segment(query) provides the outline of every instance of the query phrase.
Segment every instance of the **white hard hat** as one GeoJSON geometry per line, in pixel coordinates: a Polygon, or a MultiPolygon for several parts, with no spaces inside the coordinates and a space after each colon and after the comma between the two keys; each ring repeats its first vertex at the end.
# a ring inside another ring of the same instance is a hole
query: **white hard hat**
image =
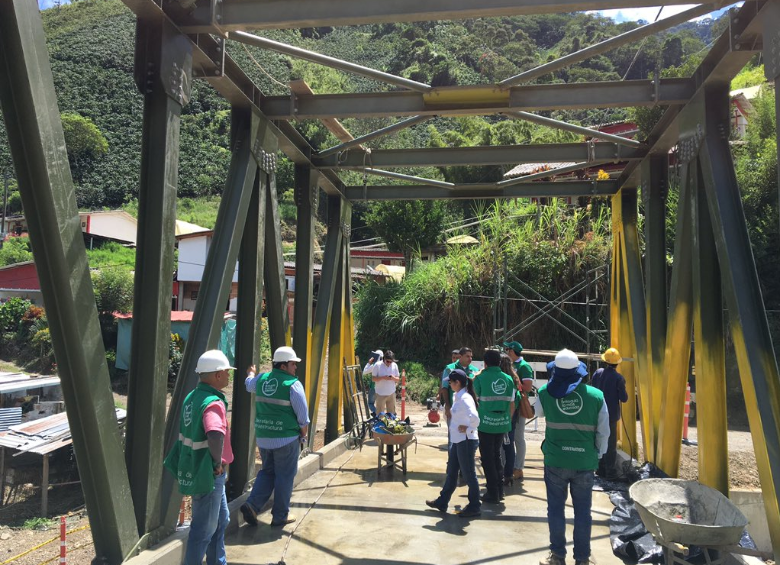
{"type": "Polygon", "coordinates": [[[293,348],[288,346],[284,346],[275,350],[273,357],[273,363],[286,363],[291,361],[296,362],[300,362],[301,360],[297,355],[293,348]]]}
{"type": "Polygon", "coordinates": [[[383,358],[383,352],[380,350],[378,349],[374,351],[373,350],[372,355],[378,360],[382,360],[383,358]]]}
{"type": "Polygon", "coordinates": [[[234,369],[236,368],[231,366],[227,358],[223,352],[215,349],[207,351],[200,356],[196,367],[195,372],[201,374],[215,372],[227,369],[234,369]]]}
{"type": "Polygon", "coordinates": [[[568,349],[563,349],[556,354],[555,361],[555,366],[562,369],[574,369],[579,366],[580,362],[576,354],[572,351],[568,349]]]}

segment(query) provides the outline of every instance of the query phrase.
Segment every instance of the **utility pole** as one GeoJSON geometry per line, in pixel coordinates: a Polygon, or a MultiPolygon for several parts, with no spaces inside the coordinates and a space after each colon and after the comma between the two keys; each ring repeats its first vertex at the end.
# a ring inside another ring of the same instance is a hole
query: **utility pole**
{"type": "Polygon", "coordinates": [[[6,215],[8,194],[10,177],[11,177],[10,172],[6,170],[4,177],[4,194],[3,198],[2,219],[2,223],[0,226],[0,249],[2,249],[4,241],[6,234],[6,215]]]}

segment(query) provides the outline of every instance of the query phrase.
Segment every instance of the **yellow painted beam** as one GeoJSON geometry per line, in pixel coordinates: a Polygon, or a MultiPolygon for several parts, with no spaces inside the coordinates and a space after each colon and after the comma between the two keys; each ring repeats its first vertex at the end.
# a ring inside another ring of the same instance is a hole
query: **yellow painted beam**
{"type": "Polygon", "coordinates": [[[441,88],[435,88],[428,92],[422,94],[423,100],[426,106],[435,106],[439,107],[456,106],[461,107],[465,105],[475,107],[483,106],[488,107],[499,105],[508,105],[510,97],[510,90],[497,87],[493,85],[475,86],[465,86],[441,88]]]}

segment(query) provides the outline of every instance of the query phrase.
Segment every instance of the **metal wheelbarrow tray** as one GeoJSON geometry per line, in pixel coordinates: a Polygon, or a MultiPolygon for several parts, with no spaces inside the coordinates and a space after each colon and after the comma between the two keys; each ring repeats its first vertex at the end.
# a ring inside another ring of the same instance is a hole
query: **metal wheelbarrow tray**
{"type": "Polygon", "coordinates": [[[377,471],[380,472],[384,468],[392,469],[397,468],[402,471],[404,475],[407,473],[407,449],[412,442],[416,443],[416,438],[414,433],[398,434],[388,434],[380,433],[374,430],[374,438],[377,442],[378,446],[377,471]],[[400,454],[400,463],[395,457],[400,454]]]}

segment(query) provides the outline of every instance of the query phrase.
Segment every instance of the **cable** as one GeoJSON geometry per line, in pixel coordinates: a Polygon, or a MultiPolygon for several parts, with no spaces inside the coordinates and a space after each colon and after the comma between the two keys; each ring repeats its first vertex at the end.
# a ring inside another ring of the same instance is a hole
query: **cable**
{"type": "Polygon", "coordinates": [[[251,60],[260,70],[264,74],[272,81],[277,84],[281,86],[287,90],[291,90],[289,85],[285,85],[285,84],[279,81],[269,74],[256,60],[252,55],[247,46],[242,43],[242,46],[251,60]]]}

